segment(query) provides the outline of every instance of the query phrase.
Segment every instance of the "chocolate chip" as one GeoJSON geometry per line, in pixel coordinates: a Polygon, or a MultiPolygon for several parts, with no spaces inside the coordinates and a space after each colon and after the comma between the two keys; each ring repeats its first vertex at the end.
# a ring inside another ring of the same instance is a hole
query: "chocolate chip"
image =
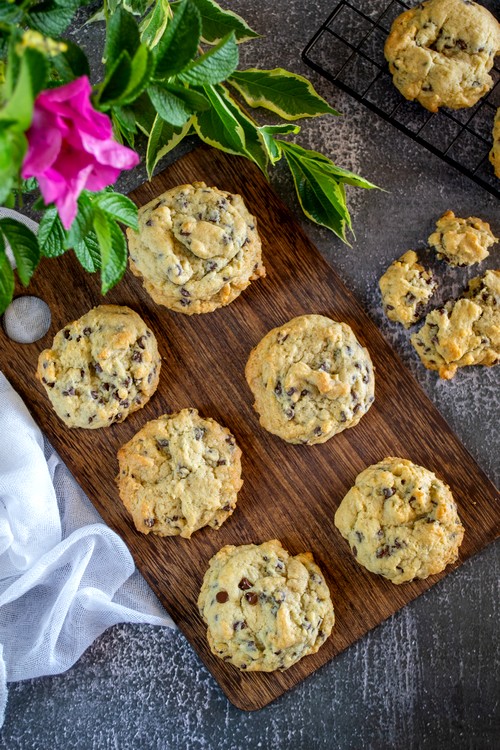
{"type": "Polygon", "coordinates": [[[236,621],[233,625],[233,629],[236,631],[240,631],[246,628],[247,626],[246,622],[244,621],[236,621]]]}
{"type": "Polygon", "coordinates": [[[230,436],[226,437],[225,442],[229,444],[230,446],[234,446],[235,444],[235,440],[233,436],[232,435],[228,435],[230,436]]]}
{"type": "Polygon", "coordinates": [[[276,396],[281,396],[283,392],[282,387],[282,385],[280,381],[277,381],[276,385],[274,389],[274,392],[276,396]]]}
{"type": "Polygon", "coordinates": [[[187,298],[191,296],[190,292],[186,289],[183,286],[180,290],[180,294],[184,297],[187,298]]]}
{"type": "Polygon", "coordinates": [[[161,438],[157,438],[156,441],[157,446],[160,448],[168,448],[169,446],[169,440],[167,439],[161,438]]]}
{"type": "Polygon", "coordinates": [[[200,427],[196,427],[194,431],[194,436],[197,441],[202,439],[203,435],[204,435],[205,429],[200,427]]]}
{"type": "Polygon", "coordinates": [[[289,388],[286,393],[288,396],[292,396],[296,391],[297,390],[293,387],[289,388]]]}
{"type": "Polygon", "coordinates": [[[288,420],[292,420],[294,417],[294,410],[291,408],[290,408],[285,411],[285,415],[288,420]]]}
{"type": "Polygon", "coordinates": [[[220,466],[227,465],[227,463],[226,459],[221,459],[217,462],[217,466],[220,466]]]}
{"type": "Polygon", "coordinates": [[[340,416],[340,422],[342,423],[346,422],[347,417],[344,411],[341,411],[340,416]]]}
{"type": "Polygon", "coordinates": [[[398,566],[400,565],[396,566],[396,570],[401,571],[399,572],[404,573],[404,569],[400,566],[398,566]]]}
{"type": "Polygon", "coordinates": [[[143,519],[143,522],[146,527],[152,528],[155,524],[155,519],[150,517],[151,518],[147,518],[143,519]]]}
{"type": "Polygon", "coordinates": [[[137,346],[139,346],[139,348],[143,350],[145,349],[145,345],[144,342],[146,337],[144,336],[142,336],[137,339],[137,346]]]}
{"type": "Polygon", "coordinates": [[[322,428],[320,426],[316,426],[314,430],[314,435],[319,436],[322,434],[322,428]]]}
{"type": "Polygon", "coordinates": [[[71,340],[71,334],[69,330],[70,329],[64,329],[63,334],[65,339],[67,340],[71,340]]]}
{"type": "Polygon", "coordinates": [[[119,404],[124,408],[128,408],[130,405],[128,400],[126,399],[122,399],[124,400],[120,400],[119,404]]]}
{"type": "Polygon", "coordinates": [[[256,605],[258,601],[258,595],[254,592],[249,592],[245,594],[246,601],[247,600],[248,601],[250,605],[256,605]]]}
{"type": "Polygon", "coordinates": [[[394,306],[393,306],[389,304],[386,305],[386,310],[387,310],[391,311],[395,309],[394,306]]]}
{"type": "Polygon", "coordinates": [[[96,362],[95,364],[94,362],[94,367],[96,372],[100,374],[101,372],[102,374],[103,370],[100,364],[96,362]]]}
{"type": "Polygon", "coordinates": [[[355,533],[359,543],[360,543],[364,540],[364,536],[362,532],[358,531],[355,532],[355,533]]]}
{"type": "Polygon", "coordinates": [[[284,562],[280,560],[278,560],[275,567],[276,567],[276,570],[281,571],[283,571],[285,567],[284,562]]]}
{"type": "Polygon", "coordinates": [[[138,351],[134,351],[132,355],[132,361],[137,362],[142,362],[142,354],[138,351]]]}
{"type": "Polygon", "coordinates": [[[300,396],[303,397],[307,396],[309,393],[310,392],[306,389],[305,389],[301,391],[300,396]]]}
{"type": "Polygon", "coordinates": [[[386,545],[378,548],[376,552],[376,557],[379,559],[390,556],[391,554],[390,546],[386,545]]]}
{"type": "Polygon", "coordinates": [[[88,417],[88,424],[92,423],[93,419],[94,421],[95,415],[88,417]]]}
{"type": "Polygon", "coordinates": [[[357,550],[356,546],[354,546],[352,547],[352,551],[355,557],[356,555],[357,557],[357,550]]]}
{"type": "Polygon", "coordinates": [[[180,301],[181,306],[188,306],[191,304],[191,300],[183,298],[180,301]]]}
{"type": "Polygon", "coordinates": [[[92,332],[90,327],[85,327],[83,330],[83,335],[87,336],[91,334],[91,332],[92,332]]]}
{"type": "Polygon", "coordinates": [[[218,592],[217,591],[216,598],[217,602],[221,603],[225,603],[229,600],[229,596],[227,592],[228,591],[222,590],[218,592]]]}
{"type": "Polygon", "coordinates": [[[385,498],[387,499],[392,496],[396,493],[396,489],[394,488],[383,488],[382,492],[385,498]]]}
{"type": "Polygon", "coordinates": [[[68,389],[62,391],[62,395],[65,396],[71,396],[75,395],[75,390],[73,387],[69,387],[68,389]]]}
{"type": "Polygon", "coordinates": [[[238,585],[239,588],[244,591],[249,589],[252,588],[253,584],[245,577],[243,577],[240,581],[238,585]]]}

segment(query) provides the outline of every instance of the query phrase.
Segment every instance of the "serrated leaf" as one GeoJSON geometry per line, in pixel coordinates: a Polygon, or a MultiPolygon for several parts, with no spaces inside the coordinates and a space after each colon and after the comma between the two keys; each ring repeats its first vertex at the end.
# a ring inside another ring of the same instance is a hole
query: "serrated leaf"
{"type": "Polygon", "coordinates": [[[17,272],[22,285],[27,286],[39,262],[40,254],[36,235],[22,223],[10,218],[5,217],[0,220],[0,230],[7,240],[10,246],[16,262],[17,272]]]}
{"type": "Polygon", "coordinates": [[[30,26],[45,35],[53,38],[57,38],[61,36],[71,22],[76,8],[69,4],[63,7],[52,0],[46,0],[31,7],[28,15],[30,26]]]}
{"type": "Polygon", "coordinates": [[[233,32],[238,42],[244,42],[260,36],[258,33],[251,29],[243,18],[231,11],[226,9],[222,9],[214,0],[194,0],[202,18],[202,39],[208,43],[215,44],[227,35],[233,32]]]}
{"type": "Polygon", "coordinates": [[[225,37],[214,47],[191,62],[185,68],[178,76],[179,80],[189,84],[198,86],[205,85],[213,85],[221,82],[227,79],[235,70],[238,64],[239,58],[239,53],[233,32],[225,37]]]}
{"type": "Polygon", "coordinates": [[[12,300],[15,286],[14,274],[9,260],[6,254],[4,241],[2,236],[0,234],[0,315],[4,312],[12,300]]]}
{"type": "Polygon", "coordinates": [[[138,231],[138,214],[136,205],[127,196],[114,192],[103,192],[94,194],[93,202],[110,218],[134,229],[138,231]]]}
{"type": "Polygon", "coordinates": [[[146,157],[146,164],[149,180],[159,160],[175,147],[190,131],[192,124],[192,119],[188,120],[183,127],[175,127],[165,122],[157,115],[150,132],[147,146],[146,157]]]}
{"type": "Polygon", "coordinates": [[[103,294],[106,294],[122,277],[126,269],[127,263],[127,246],[124,234],[116,223],[112,220],[102,211],[98,208],[94,208],[94,228],[99,245],[101,258],[101,289],[103,294]]]}
{"type": "Polygon", "coordinates": [[[280,141],[274,137],[279,134],[281,135],[296,134],[300,132],[300,126],[283,124],[285,125],[265,125],[258,128],[259,135],[267,151],[271,163],[274,164],[282,158],[282,151],[280,145],[280,141]]]}
{"type": "Polygon", "coordinates": [[[94,210],[93,205],[88,195],[87,191],[83,191],[78,198],[77,204],[78,206],[78,211],[66,235],[66,241],[65,245],[66,249],[73,248],[80,243],[84,242],[89,232],[93,231],[93,222],[94,210]]]}
{"type": "Polygon", "coordinates": [[[46,209],[39,225],[38,232],[38,243],[41,255],[51,258],[59,256],[65,252],[66,248],[66,232],[60,220],[57,208],[54,206],[46,209]]]}
{"type": "Polygon", "coordinates": [[[140,39],[139,32],[136,21],[132,15],[119,6],[114,12],[110,13],[106,31],[106,43],[104,53],[107,67],[112,67],[121,55],[122,51],[126,50],[130,58],[133,57],[140,43],[140,39]]]}
{"type": "Polygon", "coordinates": [[[73,247],[74,253],[82,266],[88,273],[93,273],[101,268],[101,259],[99,246],[95,232],[91,231],[86,236],[84,240],[73,247]]]}
{"type": "Polygon", "coordinates": [[[313,168],[319,169],[329,175],[338,182],[366,189],[381,189],[374,184],[356,174],[337,166],[327,157],[320,153],[313,150],[306,149],[295,143],[287,143],[286,148],[295,154],[299,159],[313,168]]]}
{"type": "Polygon", "coordinates": [[[97,98],[100,107],[109,107],[114,102],[119,100],[126,90],[130,82],[132,70],[131,60],[127,51],[123,50],[111,66],[102,85],[97,98]]]}
{"type": "Polygon", "coordinates": [[[246,156],[245,141],[245,135],[242,127],[216,89],[210,86],[206,86],[202,89],[210,102],[211,108],[205,112],[199,113],[194,117],[194,126],[197,133],[202,140],[210,145],[230,153],[246,156]]]}
{"type": "Polygon", "coordinates": [[[167,0],[158,0],[154,3],[152,11],[148,14],[140,25],[141,37],[142,41],[152,49],[156,46],[162,37],[168,23],[170,6],[167,0]]]}
{"type": "Polygon", "coordinates": [[[65,43],[67,46],[67,50],[52,58],[52,63],[64,83],[69,82],[81,76],[90,76],[90,70],[88,61],[86,56],[82,49],[76,44],[66,38],[65,43]]]}
{"type": "Polygon", "coordinates": [[[160,80],[171,77],[179,73],[185,68],[195,55],[197,51],[201,32],[201,20],[200,15],[192,0],[183,0],[178,4],[173,17],[168,23],[162,38],[154,51],[155,55],[155,72],[154,77],[160,80]]]}
{"type": "Polygon", "coordinates": [[[182,127],[188,120],[193,112],[188,106],[172,92],[165,88],[153,85],[148,88],[148,94],[155,109],[159,116],[165,121],[173,126],[182,127]]]}
{"type": "Polygon", "coordinates": [[[235,71],[228,81],[242,96],[251,107],[262,107],[274,112],[284,119],[291,121],[306,117],[315,117],[325,114],[340,115],[314,89],[311,83],[303,77],[280,68],[271,70],[249,69],[242,71],[235,71]]]}
{"type": "Polygon", "coordinates": [[[346,227],[351,225],[350,215],[346,205],[344,188],[333,179],[323,173],[318,169],[312,169],[291,150],[287,148],[288,144],[283,142],[282,147],[293,178],[299,201],[304,212],[311,220],[330,229],[344,242],[348,244],[346,237],[346,227]]]}

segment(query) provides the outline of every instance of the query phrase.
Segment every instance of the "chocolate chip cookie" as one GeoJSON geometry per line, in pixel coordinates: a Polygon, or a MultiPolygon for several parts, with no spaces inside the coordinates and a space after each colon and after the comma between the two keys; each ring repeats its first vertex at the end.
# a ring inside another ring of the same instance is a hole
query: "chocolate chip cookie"
{"type": "Polygon", "coordinates": [[[493,139],[493,145],[488,158],[493,165],[496,177],[500,178],[500,106],[496,111],[492,135],[493,139]]]}
{"type": "Polygon", "coordinates": [[[206,185],[202,182],[196,182],[191,185],[182,185],[167,191],[139,209],[139,232],[127,229],[131,271],[143,279],[144,286],[155,302],[181,313],[193,314],[210,312],[233,301],[253,280],[265,275],[261,254],[261,243],[256,226],[256,219],[248,211],[241,197],[206,185]]]}
{"type": "Polygon", "coordinates": [[[432,311],[428,314],[421,329],[411,337],[411,341],[426,368],[438,371],[441,378],[452,379],[458,368],[471,365],[482,365],[491,366],[497,364],[500,359],[500,270],[489,270],[483,276],[473,279],[464,295],[457,300],[450,300],[442,307],[432,311]]]}
{"type": "Polygon", "coordinates": [[[440,572],[449,564],[456,560],[464,532],[451,491],[433,472],[406,459],[389,457],[376,464],[370,466],[358,475],[354,485],[343,499],[335,515],[335,524],[342,535],[348,542],[357,561],[371,572],[379,574],[398,585],[416,578],[423,579],[440,572]]]}
{"type": "Polygon", "coordinates": [[[489,224],[476,217],[471,217],[464,219],[456,217],[453,211],[446,211],[436,223],[436,231],[431,234],[428,239],[429,246],[435,250],[438,258],[444,260],[451,266],[470,266],[483,260],[489,255],[488,248],[498,241],[491,231],[489,224]]]}
{"type": "Polygon", "coordinates": [[[385,44],[385,53],[394,84],[407,100],[418,100],[426,109],[435,112],[442,106],[454,109],[471,107],[492,87],[493,81],[489,73],[500,48],[500,24],[486,8],[469,0],[428,0],[401,14],[394,22],[385,44]]]}
{"type": "Polygon", "coordinates": [[[100,305],[66,326],[54,336],[52,347],[41,352],[38,362],[37,376],[43,385],[57,414],[67,426],[94,429],[122,421],[131,413],[143,407],[148,401],[157,388],[161,361],[155,337],[138,314],[128,307],[115,305],[100,305]]]}
{"type": "Polygon", "coordinates": [[[334,624],[334,612],[328,587],[320,570],[309,552],[291,556],[276,539],[259,545],[225,546],[211,560],[204,578],[198,601],[199,610],[208,627],[207,634],[209,645],[214,654],[244,671],[264,671],[285,670],[303,657],[315,653],[329,636],[334,624]]]}
{"type": "Polygon", "coordinates": [[[119,471],[117,481],[120,497],[133,519],[137,530],[145,534],[153,533],[160,536],[179,535],[188,539],[195,531],[207,525],[216,529],[233,513],[237,499],[237,494],[243,483],[241,477],[241,452],[229,430],[210,418],[202,418],[195,409],[184,409],[176,414],[163,416],[149,422],[126,444],[118,452],[119,471]]]}
{"type": "Polygon", "coordinates": [[[245,369],[246,378],[255,399],[254,407],[260,416],[260,423],[265,429],[291,443],[311,444],[324,442],[345,429],[356,425],[374,401],[374,370],[369,353],[358,341],[349,325],[318,315],[304,315],[293,319],[284,325],[270,331],[251,352],[245,369]]]}
{"type": "Polygon", "coordinates": [[[417,255],[414,251],[410,250],[390,265],[379,281],[384,311],[389,319],[403,324],[407,328],[416,323],[422,316],[428,303],[436,288],[437,284],[430,270],[427,270],[417,262],[417,255]]]}

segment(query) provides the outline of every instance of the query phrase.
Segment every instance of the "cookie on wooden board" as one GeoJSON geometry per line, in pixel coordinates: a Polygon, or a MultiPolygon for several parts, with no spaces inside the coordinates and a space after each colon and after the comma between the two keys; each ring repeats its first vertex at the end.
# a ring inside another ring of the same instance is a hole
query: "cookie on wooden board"
{"type": "Polygon", "coordinates": [[[101,305],[94,308],[77,320],[69,323],[54,337],[52,347],[41,352],[38,360],[37,377],[43,385],[57,414],[68,426],[95,429],[122,421],[131,413],[143,407],[154,393],[158,384],[161,361],[155,337],[138,314],[127,306],[111,305],[101,305]]]}
{"type": "Polygon", "coordinates": [[[286,669],[303,657],[316,652],[328,637],[334,624],[334,612],[329,590],[322,574],[309,552],[291,556],[276,539],[259,545],[225,546],[211,560],[204,578],[198,601],[199,610],[208,627],[207,634],[209,644],[213,653],[243,671],[270,671],[286,669]]]}
{"type": "Polygon", "coordinates": [[[343,499],[335,515],[335,525],[349,544],[357,562],[372,572],[384,576],[397,585],[418,578],[423,579],[440,572],[449,564],[456,560],[464,532],[451,491],[434,473],[403,458],[389,457],[367,468],[357,476],[355,483],[343,499]]]}

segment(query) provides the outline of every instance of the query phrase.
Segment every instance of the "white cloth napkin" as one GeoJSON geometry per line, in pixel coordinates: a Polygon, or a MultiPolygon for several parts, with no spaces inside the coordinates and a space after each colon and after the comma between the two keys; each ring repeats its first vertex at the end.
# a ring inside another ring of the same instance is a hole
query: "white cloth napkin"
{"type": "Polygon", "coordinates": [[[120,622],[146,623],[176,627],[142,577],[135,569],[133,560],[123,541],[106,525],[34,422],[23,402],[0,372],[0,723],[1,727],[7,696],[6,682],[60,673],[68,669],[105,629],[120,622]]]}

